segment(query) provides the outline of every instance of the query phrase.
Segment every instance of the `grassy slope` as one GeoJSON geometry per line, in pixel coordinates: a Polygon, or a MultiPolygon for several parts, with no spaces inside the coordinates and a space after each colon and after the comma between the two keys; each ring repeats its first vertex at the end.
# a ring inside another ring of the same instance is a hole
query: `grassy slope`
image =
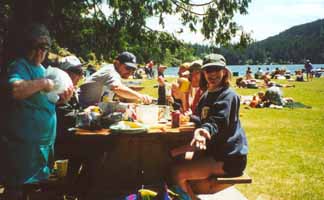
{"type": "MultiPolygon", "coordinates": [[[[297,101],[312,106],[312,109],[290,109],[286,108],[281,110],[265,108],[263,109],[246,109],[246,105],[241,107],[241,120],[248,137],[250,151],[247,169],[247,173],[253,178],[253,184],[236,186],[250,199],[256,199],[260,195],[268,197],[272,199],[293,200],[307,200],[314,199],[319,200],[324,198],[324,96],[324,78],[315,79],[311,82],[292,82],[297,86],[294,88],[283,88],[284,95],[292,97],[297,101]]],[[[153,96],[157,96],[157,89],[153,89],[153,85],[156,84],[156,80],[147,80],[142,83],[146,88],[142,91],[153,96]]],[[[240,95],[252,95],[259,90],[247,89],[236,89],[240,95]]]]}

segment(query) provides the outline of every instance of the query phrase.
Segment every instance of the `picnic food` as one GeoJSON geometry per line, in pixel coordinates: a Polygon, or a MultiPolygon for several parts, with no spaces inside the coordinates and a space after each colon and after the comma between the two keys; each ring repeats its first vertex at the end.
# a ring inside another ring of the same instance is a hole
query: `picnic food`
{"type": "Polygon", "coordinates": [[[129,127],[130,128],[141,128],[142,127],[139,123],[135,122],[127,121],[123,121],[121,122],[125,124],[124,125],[129,127]]]}

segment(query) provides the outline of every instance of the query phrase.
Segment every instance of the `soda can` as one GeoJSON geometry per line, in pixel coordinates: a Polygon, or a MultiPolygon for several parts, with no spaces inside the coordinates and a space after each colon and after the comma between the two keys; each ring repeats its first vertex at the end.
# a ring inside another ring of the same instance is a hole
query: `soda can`
{"type": "Polygon", "coordinates": [[[172,128],[176,128],[180,126],[180,111],[178,110],[174,111],[173,111],[171,115],[171,126],[172,128]]]}

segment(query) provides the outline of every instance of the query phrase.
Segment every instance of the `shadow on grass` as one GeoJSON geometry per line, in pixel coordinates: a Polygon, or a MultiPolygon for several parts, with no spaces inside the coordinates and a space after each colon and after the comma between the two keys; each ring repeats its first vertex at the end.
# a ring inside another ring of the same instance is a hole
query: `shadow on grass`
{"type": "Polygon", "coordinates": [[[305,108],[310,109],[313,107],[309,106],[308,106],[302,103],[298,102],[290,102],[286,103],[284,107],[292,109],[301,108],[305,108]]]}

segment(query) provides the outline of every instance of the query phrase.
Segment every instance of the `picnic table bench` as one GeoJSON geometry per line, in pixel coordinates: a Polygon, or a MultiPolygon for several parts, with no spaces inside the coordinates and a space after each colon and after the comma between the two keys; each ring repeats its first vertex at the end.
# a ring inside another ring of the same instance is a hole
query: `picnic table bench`
{"type": "Polygon", "coordinates": [[[190,183],[194,192],[197,194],[212,194],[216,193],[236,184],[248,184],[252,183],[252,178],[250,178],[245,172],[243,175],[236,177],[213,177],[213,176],[207,179],[203,180],[195,181],[191,181],[190,183]]]}
{"type": "MultiPolygon", "coordinates": [[[[204,180],[190,181],[190,184],[195,194],[212,194],[216,193],[236,184],[248,184],[252,183],[252,179],[245,173],[243,175],[234,177],[220,177],[212,176],[207,179],[204,180]]],[[[187,160],[191,160],[196,150],[193,146],[187,144],[185,145],[176,147],[170,151],[170,155],[173,157],[177,157],[182,156],[187,160]]]]}

